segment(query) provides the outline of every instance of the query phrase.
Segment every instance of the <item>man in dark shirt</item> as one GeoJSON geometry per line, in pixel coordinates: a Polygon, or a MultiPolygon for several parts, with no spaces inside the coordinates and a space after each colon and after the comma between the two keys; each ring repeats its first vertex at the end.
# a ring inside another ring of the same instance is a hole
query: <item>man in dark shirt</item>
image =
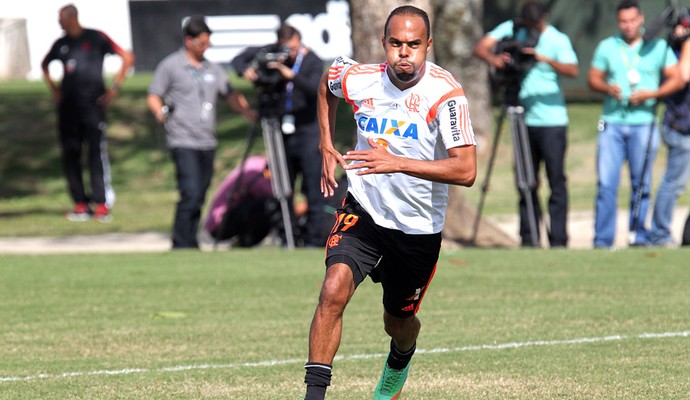
{"type": "Polygon", "coordinates": [[[102,222],[108,222],[111,218],[109,212],[115,202],[115,194],[111,186],[110,169],[105,138],[105,109],[115,98],[128,70],[134,62],[134,55],[120,47],[104,33],[97,30],[84,28],[79,24],[77,8],[70,3],[59,10],[59,22],[65,34],[54,43],[42,63],[44,77],[51,90],[58,109],[58,126],[64,171],[71,196],[75,204],[73,211],[67,214],[67,218],[74,221],[85,221],[93,217],[102,222]],[[117,54],[122,60],[122,65],[110,88],[106,90],[103,75],[103,61],[106,54],[117,54]],[[90,174],[91,196],[86,195],[83,181],[81,161],[84,142],[88,147],[88,161],[90,174]],[[59,60],[63,66],[63,77],[60,86],[51,78],[48,67],[52,60],[59,60]],[[90,203],[95,204],[95,210],[91,208],[90,203]]]}
{"type": "Polygon", "coordinates": [[[301,189],[307,200],[308,208],[305,222],[301,224],[298,243],[307,247],[323,247],[328,233],[334,221],[327,222],[324,210],[325,202],[320,190],[321,168],[321,156],[319,150],[319,130],[316,115],[316,103],[317,91],[324,68],[323,61],[313,52],[302,45],[300,32],[291,26],[283,23],[277,31],[278,42],[266,46],[248,48],[233,59],[230,65],[246,79],[252,81],[260,91],[260,103],[270,103],[260,105],[261,117],[274,113],[281,119],[287,166],[293,190],[298,174],[302,177],[301,189]],[[272,61],[262,65],[260,53],[276,54],[284,51],[290,54],[284,59],[272,61]]]}

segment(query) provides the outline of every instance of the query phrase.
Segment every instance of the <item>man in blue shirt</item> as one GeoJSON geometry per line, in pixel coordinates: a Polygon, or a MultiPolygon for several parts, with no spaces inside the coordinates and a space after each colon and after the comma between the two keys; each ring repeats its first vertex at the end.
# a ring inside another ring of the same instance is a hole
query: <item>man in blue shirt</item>
{"type": "Polygon", "coordinates": [[[650,201],[651,166],[658,146],[658,134],[654,122],[657,99],[672,93],[679,88],[677,70],[674,66],[677,60],[666,43],[659,39],[643,40],[644,17],[637,0],[622,0],[617,7],[617,17],[620,34],[606,38],[600,42],[594,53],[588,79],[589,85],[592,90],[605,94],[604,107],[598,127],[597,162],[598,177],[595,210],[595,231],[593,247],[598,248],[609,248],[614,245],[617,207],[617,196],[621,166],[628,159],[631,180],[630,219],[630,245],[648,245],[649,236],[644,224],[650,201]],[[638,205],[634,205],[637,192],[641,190],[638,205]],[[661,83],[662,72],[666,79],[661,83]]]}
{"type": "MultiPolygon", "coordinates": [[[[559,84],[559,76],[575,77],[579,74],[577,57],[568,37],[546,22],[547,16],[545,7],[540,2],[530,1],[525,3],[521,9],[519,20],[524,27],[516,27],[514,20],[507,21],[499,25],[482,38],[474,48],[475,55],[497,69],[502,71],[510,61],[510,55],[505,53],[495,54],[496,45],[503,39],[512,37],[519,42],[527,39],[528,33],[536,31],[539,35],[538,41],[534,47],[522,48],[522,54],[534,56],[535,65],[526,73],[520,85],[518,100],[525,110],[524,118],[528,133],[534,172],[538,180],[539,165],[543,162],[551,190],[548,206],[550,225],[548,232],[550,247],[567,247],[567,226],[568,198],[565,169],[565,156],[567,145],[567,126],[569,121],[563,93],[559,84]]],[[[539,243],[533,243],[529,223],[528,209],[524,193],[520,192],[520,234],[523,246],[539,246],[539,243]]],[[[536,184],[532,191],[534,218],[538,223],[541,218],[541,209],[536,191],[536,184]]]]}

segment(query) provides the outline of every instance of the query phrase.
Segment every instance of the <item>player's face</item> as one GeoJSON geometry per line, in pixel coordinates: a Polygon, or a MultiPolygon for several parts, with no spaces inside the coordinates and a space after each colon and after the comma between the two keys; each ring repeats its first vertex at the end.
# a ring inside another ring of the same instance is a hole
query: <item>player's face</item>
{"type": "Polygon", "coordinates": [[[426,58],[431,46],[432,39],[427,36],[426,28],[423,18],[415,15],[395,15],[390,19],[388,27],[383,38],[383,44],[389,66],[389,75],[393,78],[401,83],[414,83],[420,78],[425,66],[426,58]]]}
{"type": "Polygon", "coordinates": [[[61,28],[65,31],[69,29],[70,25],[72,25],[74,18],[73,14],[66,10],[62,10],[59,12],[59,16],[58,21],[61,28]]]}
{"type": "Polygon", "coordinates": [[[634,7],[620,10],[617,15],[619,29],[624,39],[628,41],[638,38],[642,35],[641,30],[644,23],[644,18],[640,10],[634,7]]]}

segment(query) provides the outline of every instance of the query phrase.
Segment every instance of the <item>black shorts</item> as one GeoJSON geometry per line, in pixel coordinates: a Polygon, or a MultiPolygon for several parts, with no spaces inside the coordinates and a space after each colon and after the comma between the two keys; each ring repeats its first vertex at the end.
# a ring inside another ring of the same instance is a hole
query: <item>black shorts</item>
{"type": "Polygon", "coordinates": [[[393,316],[405,318],[415,315],[433,277],[440,252],[441,240],[441,233],[413,235],[397,230],[389,229],[378,226],[371,217],[357,202],[349,192],[342,206],[336,212],[336,222],[327,242],[325,263],[327,268],[336,263],[345,263],[352,270],[356,287],[369,275],[374,282],[381,282],[383,289],[383,304],[386,311],[393,316]]]}

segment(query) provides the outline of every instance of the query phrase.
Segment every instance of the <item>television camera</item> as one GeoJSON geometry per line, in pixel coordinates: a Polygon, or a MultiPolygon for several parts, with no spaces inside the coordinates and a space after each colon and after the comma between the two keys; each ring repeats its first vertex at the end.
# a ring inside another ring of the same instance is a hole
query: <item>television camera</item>
{"type": "Polygon", "coordinates": [[[498,42],[494,49],[494,54],[508,54],[510,58],[503,69],[496,69],[493,76],[493,82],[503,93],[503,103],[497,120],[491,154],[477,212],[475,218],[472,241],[476,242],[479,224],[486,195],[488,191],[490,176],[493,168],[500,136],[505,118],[509,121],[514,150],[516,185],[526,200],[529,230],[532,244],[538,247],[538,224],[535,217],[532,196],[532,189],[536,187],[536,179],[533,168],[531,152],[526,125],[524,119],[524,108],[520,106],[518,98],[521,85],[525,76],[536,63],[534,55],[523,50],[536,47],[541,31],[535,26],[518,17],[513,20],[513,35],[498,42]]]}
{"type": "Polygon", "coordinates": [[[677,35],[674,30],[677,25],[681,25],[686,28],[690,28],[690,10],[686,7],[679,6],[677,0],[671,0],[662,12],[654,18],[647,28],[644,35],[644,40],[647,41],[658,35],[662,29],[667,28],[669,29],[667,40],[670,47],[675,50],[679,50],[681,45],[690,35],[690,34],[677,35]]]}
{"type": "MultiPolygon", "coordinates": [[[[263,136],[271,178],[270,182],[273,195],[280,207],[280,213],[282,217],[282,228],[285,233],[286,247],[291,250],[295,247],[289,200],[292,195],[292,191],[283,139],[283,129],[280,121],[284,118],[282,114],[285,108],[281,106],[284,93],[284,85],[286,81],[279,70],[269,67],[270,62],[278,62],[286,65],[290,58],[290,47],[283,45],[274,45],[260,48],[249,64],[256,71],[257,77],[254,83],[258,93],[259,112],[260,120],[253,124],[248,133],[247,143],[240,166],[240,177],[237,181],[241,181],[245,163],[249,156],[257,135],[260,129],[263,136]]],[[[217,231],[226,233],[233,218],[237,219],[236,213],[243,214],[249,211],[233,209],[230,201],[236,197],[239,185],[235,185],[228,195],[228,208],[217,231]]]]}
{"type": "Polygon", "coordinates": [[[251,65],[254,67],[258,75],[258,80],[254,83],[258,86],[272,88],[276,87],[285,80],[278,70],[269,68],[268,64],[272,62],[278,62],[284,64],[289,60],[290,54],[290,47],[283,45],[279,46],[271,46],[263,48],[257,53],[253,60],[251,65]]]}
{"type": "Polygon", "coordinates": [[[536,60],[533,54],[527,53],[524,50],[528,48],[533,48],[537,45],[540,34],[539,30],[529,25],[520,18],[515,18],[513,25],[513,36],[501,40],[495,45],[494,54],[509,54],[509,60],[503,69],[497,69],[494,73],[494,83],[505,91],[505,101],[511,105],[517,104],[517,97],[522,81],[531,68],[536,64],[536,60]]]}

